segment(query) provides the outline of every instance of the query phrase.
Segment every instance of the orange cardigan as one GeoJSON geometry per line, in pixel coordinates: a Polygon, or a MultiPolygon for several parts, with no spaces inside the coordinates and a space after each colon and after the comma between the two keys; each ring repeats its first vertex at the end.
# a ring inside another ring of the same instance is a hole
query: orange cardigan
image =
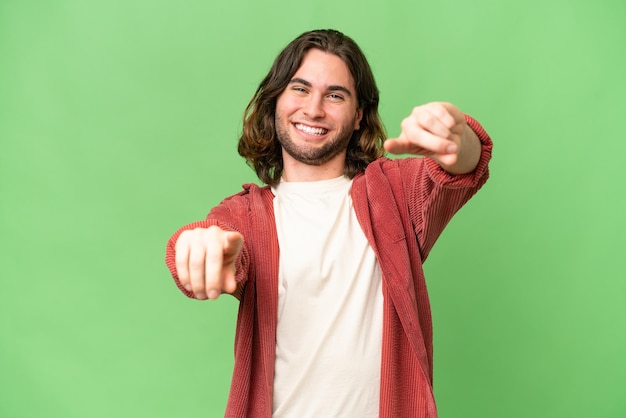
{"type": "MultiPolygon", "coordinates": [[[[453,176],[444,171],[430,158],[380,159],[370,164],[365,172],[355,176],[351,193],[357,217],[379,261],[383,278],[384,309],[380,401],[380,416],[392,418],[434,418],[437,414],[432,388],[433,376],[432,325],[430,307],[422,264],[437,239],[450,219],[487,181],[492,142],[478,122],[466,115],[467,121],[482,142],[482,153],[476,170],[469,174],[453,176]]],[[[226,417],[271,417],[278,300],[277,287],[279,252],[273,209],[273,194],[270,188],[249,184],[239,193],[227,198],[210,212],[205,220],[186,225],[169,239],[166,251],[166,262],[179,289],[188,297],[194,297],[179,284],[176,274],[174,246],[182,230],[219,225],[224,229],[237,230],[245,236],[245,242],[236,264],[238,289],[235,295],[240,301],[235,340],[235,361],[226,417]]]]}

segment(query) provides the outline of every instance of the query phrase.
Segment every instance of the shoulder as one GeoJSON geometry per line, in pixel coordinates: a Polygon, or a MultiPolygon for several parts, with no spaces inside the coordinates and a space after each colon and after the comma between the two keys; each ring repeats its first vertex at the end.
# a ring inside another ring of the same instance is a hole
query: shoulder
{"type": "Polygon", "coordinates": [[[222,204],[227,203],[239,203],[252,200],[252,199],[259,198],[273,197],[273,194],[269,186],[260,186],[256,184],[252,183],[247,183],[242,185],[242,189],[239,192],[225,198],[222,202],[222,204]]]}
{"type": "Polygon", "coordinates": [[[215,216],[220,217],[228,216],[229,217],[233,216],[235,217],[248,216],[248,213],[256,206],[272,202],[273,194],[269,186],[262,186],[252,183],[242,185],[242,190],[237,193],[225,198],[215,207],[210,212],[209,217],[215,216]]]}

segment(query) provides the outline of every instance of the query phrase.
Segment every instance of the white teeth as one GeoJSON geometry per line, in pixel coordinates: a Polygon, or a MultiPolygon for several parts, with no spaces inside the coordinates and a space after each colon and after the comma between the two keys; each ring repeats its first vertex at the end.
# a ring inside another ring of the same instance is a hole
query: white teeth
{"type": "Polygon", "coordinates": [[[300,124],[295,124],[295,127],[299,130],[312,135],[318,135],[320,136],[325,134],[329,131],[328,130],[323,128],[314,128],[306,125],[300,124]]]}

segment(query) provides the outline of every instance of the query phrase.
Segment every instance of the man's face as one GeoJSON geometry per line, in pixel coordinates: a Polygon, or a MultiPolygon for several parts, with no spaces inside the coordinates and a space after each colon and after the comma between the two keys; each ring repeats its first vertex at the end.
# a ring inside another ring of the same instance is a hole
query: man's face
{"type": "Polygon", "coordinates": [[[344,163],[346,150],[354,130],[358,130],[362,115],[362,110],[358,108],[358,101],[353,78],[348,68],[340,57],[316,49],[312,49],[306,53],[301,65],[277,100],[275,117],[277,136],[282,147],[285,166],[301,163],[308,165],[320,166],[339,159],[344,163]]]}

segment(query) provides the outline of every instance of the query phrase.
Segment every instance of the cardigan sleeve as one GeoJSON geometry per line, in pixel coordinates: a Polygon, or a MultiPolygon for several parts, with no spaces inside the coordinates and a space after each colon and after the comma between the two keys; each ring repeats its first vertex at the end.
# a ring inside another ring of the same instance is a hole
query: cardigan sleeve
{"type": "Polygon", "coordinates": [[[408,198],[409,211],[421,251],[422,260],[425,260],[428,254],[445,227],[456,213],[485,183],[489,177],[488,164],[491,158],[493,145],[491,139],[480,123],[470,116],[465,115],[468,124],[477,135],[481,143],[481,153],[478,164],[474,171],[466,174],[456,175],[451,174],[442,169],[433,159],[426,157],[418,159],[420,163],[406,161],[408,164],[402,164],[403,178],[407,180],[404,184],[408,198]]]}
{"type": "Polygon", "coordinates": [[[177,241],[182,232],[199,228],[208,228],[215,225],[225,230],[232,231],[236,231],[244,235],[244,244],[235,262],[237,289],[233,295],[240,300],[250,267],[250,252],[245,237],[247,232],[242,221],[248,218],[246,200],[242,196],[247,192],[245,191],[226,199],[222,203],[211,210],[206,219],[194,222],[184,226],[177,230],[169,239],[166,246],[165,262],[172,276],[176,285],[183,294],[190,298],[195,298],[193,292],[187,291],[180,283],[177,273],[175,259],[176,252],[175,247],[177,241]]]}

